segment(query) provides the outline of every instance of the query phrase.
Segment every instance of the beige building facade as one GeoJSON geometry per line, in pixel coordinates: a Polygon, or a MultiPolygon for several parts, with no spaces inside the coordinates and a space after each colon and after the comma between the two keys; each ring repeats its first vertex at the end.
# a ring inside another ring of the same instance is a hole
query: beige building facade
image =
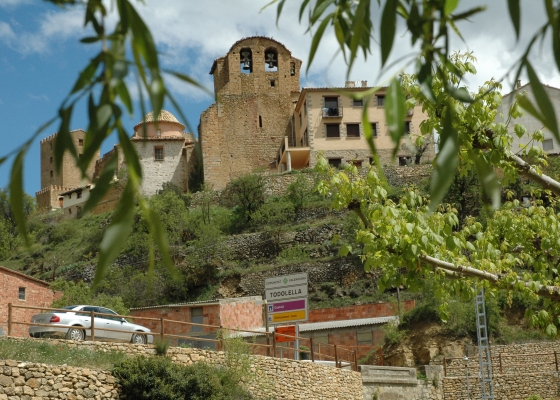
{"type": "MultiPolygon", "coordinates": [[[[382,164],[393,164],[392,156],[394,145],[390,136],[385,116],[385,100],[386,88],[381,88],[368,101],[356,99],[352,96],[371,89],[365,81],[354,82],[350,81],[344,88],[303,88],[298,99],[293,115],[294,131],[281,141],[276,160],[278,172],[283,172],[315,166],[320,153],[334,166],[351,163],[359,167],[369,165],[372,160],[371,152],[364,136],[363,117],[364,107],[367,107],[368,118],[373,134],[376,147],[382,164]]],[[[407,165],[414,162],[415,151],[414,140],[420,133],[420,123],[427,118],[418,105],[407,112],[406,119],[404,123],[407,134],[397,152],[398,165],[407,165]]],[[[433,141],[423,154],[422,161],[430,161],[435,155],[433,141]]]]}
{"type": "Polygon", "coordinates": [[[223,189],[229,181],[245,174],[264,169],[275,169],[275,160],[278,145],[283,137],[291,135],[293,109],[299,95],[301,60],[294,58],[289,50],[282,44],[270,38],[256,36],[240,40],[233,45],[226,55],[215,60],[210,71],[213,76],[216,102],[201,114],[199,128],[199,140],[201,145],[204,168],[204,181],[210,184],[216,189],[223,189]]]}

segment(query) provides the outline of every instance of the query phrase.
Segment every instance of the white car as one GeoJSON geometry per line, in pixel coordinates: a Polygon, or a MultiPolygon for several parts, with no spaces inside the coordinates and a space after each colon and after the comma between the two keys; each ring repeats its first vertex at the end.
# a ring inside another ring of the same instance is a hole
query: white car
{"type": "Polygon", "coordinates": [[[29,326],[29,335],[36,338],[45,337],[60,337],[68,339],[81,341],[91,337],[91,330],[86,328],[91,328],[91,319],[90,312],[105,314],[111,315],[98,315],[94,316],[94,336],[95,340],[109,341],[123,341],[138,344],[142,344],[153,343],[153,336],[150,334],[151,330],[143,326],[131,323],[121,317],[114,311],[103,307],[87,305],[76,305],[64,307],[67,311],[54,311],[33,315],[31,323],[49,324],[49,326],[29,326]],[[107,329],[121,330],[127,332],[116,332],[110,331],[107,329]],[[87,313],[76,313],[76,311],[82,311],[87,313]],[[71,326],[69,328],[59,326],[71,326]]]}

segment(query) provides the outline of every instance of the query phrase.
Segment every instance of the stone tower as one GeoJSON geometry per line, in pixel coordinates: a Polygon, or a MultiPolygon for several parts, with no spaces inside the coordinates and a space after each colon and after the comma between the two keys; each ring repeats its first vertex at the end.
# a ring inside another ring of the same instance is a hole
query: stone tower
{"type": "Polygon", "coordinates": [[[235,43],[226,55],[215,60],[210,71],[213,76],[216,102],[201,114],[199,128],[199,139],[202,151],[204,168],[204,181],[213,185],[214,189],[223,189],[230,180],[259,169],[276,168],[276,156],[283,137],[292,135],[292,117],[295,103],[299,95],[301,60],[292,57],[291,52],[282,44],[270,38],[257,36],[243,39],[235,43]]]}
{"type": "MultiPolygon", "coordinates": [[[[40,141],[40,146],[41,190],[36,193],[37,202],[39,208],[48,209],[53,209],[62,207],[59,201],[59,194],[68,190],[80,187],[90,182],[93,176],[96,162],[99,158],[99,150],[96,154],[86,172],[89,179],[83,179],[80,170],[75,164],[73,157],[67,152],[64,154],[61,168],[59,172],[56,171],[54,157],[54,150],[56,134],[54,134],[40,141]]],[[[75,130],[70,132],[71,137],[78,154],[82,155],[86,132],[82,130],[75,130]]]]}

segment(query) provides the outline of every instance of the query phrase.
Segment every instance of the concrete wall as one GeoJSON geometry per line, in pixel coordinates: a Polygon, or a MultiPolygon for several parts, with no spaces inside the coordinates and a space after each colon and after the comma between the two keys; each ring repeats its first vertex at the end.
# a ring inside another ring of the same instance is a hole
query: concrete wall
{"type": "MultiPolygon", "coordinates": [[[[252,370],[255,374],[247,384],[258,399],[296,399],[309,400],[313,399],[336,400],[361,400],[363,396],[361,375],[357,372],[306,362],[257,356],[251,356],[252,370]]],[[[86,370],[69,367],[42,366],[45,380],[33,385],[48,384],[50,398],[59,398],[61,393],[77,390],[76,386],[72,387],[68,383],[66,387],[72,390],[63,390],[65,384],[54,384],[55,376],[60,376],[62,381],[75,383],[67,378],[72,374],[86,377],[94,381],[96,386],[89,389],[106,388],[105,395],[97,398],[117,398],[118,389],[107,372],[86,370]]],[[[171,347],[167,354],[174,362],[185,365],[201,361],[222,365],[225,361],[225,353],[189,348],[171,347]]],[[[85,342],[72,342],[52,339],[47,342],[57,343],[100,351],[120,351],[131,354],[155,355],[155,348],[149,345],[135,345],[119,343],[85,342]]],[[[27,386],[31,387],[26,370],[14,370],[15,366],[8,369],[0,369],[0,390],[12,393],[23,390],[16,387],[27,386]],[[14,373],[24,377],[16,382],[13,378],[14,373]]],[[[83,398],[96,398],[97,392],[80,393],[83,398]]],[[[1,394],[0,400],[8,399],[1,394]]],[[[85,379],[79,378],[75,380],[85,382],[85,379]]],[[[87,386],[80,385],[82,390],[87,386]]],[[[44,376],[38,376],[41,380],[44,376]]]]}
{"type": "MultiPolygon", "coordinates": [[[[8,329],[8,304],[38,307],[50,307],[55,298],[55,292],[51,290],[48,283],[2,267],[0,267],[0,325],[7,333],[8,329]],[[19,300],[19,288],[25,289],[25,299],[19,300]]],[[[19,322],[30,322],[32,315],[37,314],[38,310],[33,310],[13,308],[12,319],[19,322]]],[[[12,329],[12,335],[18,337],[29,337],[27,325],[14,324],[12,329]]]]}

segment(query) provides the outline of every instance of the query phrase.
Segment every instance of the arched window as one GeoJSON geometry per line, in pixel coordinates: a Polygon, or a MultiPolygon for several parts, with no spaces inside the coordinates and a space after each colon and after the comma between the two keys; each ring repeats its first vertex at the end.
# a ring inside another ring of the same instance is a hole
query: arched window
{"type": "Polygon", "coordinates": [[[245,48],[240,50],[240,71],[243,73],[250,74],[253,70],[253,66],[252,53],[251,49],[245,48]]]}
{"type": "Polygon", "coordinates": [[[278,54],[276,50],[272,48],[265,50],[265,71],[268,72],[274,72],[278,71],[278,54]]]}
{"type": "Polygon", "coordinates": [[[291,76],[295,76],[296,72],[296,69],[295,64],[296,63],[292,62],[290,64],[290,74],[291,76]]]}

